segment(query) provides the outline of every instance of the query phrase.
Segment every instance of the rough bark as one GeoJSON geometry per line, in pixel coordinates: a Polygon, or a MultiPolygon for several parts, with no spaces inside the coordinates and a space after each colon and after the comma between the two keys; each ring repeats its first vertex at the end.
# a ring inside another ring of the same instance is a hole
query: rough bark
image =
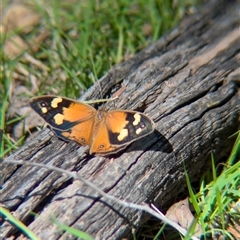
{"type": "MultiPolygon", "coordinates": [[[[216,161],[221,161],[229,152],[235,139],[229,137],[239,129],[239,96],[240,74],[239,70],[240,34],[239,1],[213,1],[206,5],[193,15],[184,19],[179,26],[164,36],[157,42],[130,59],[114,67],[94,86],[84,95],[81,99],[96,99],[100,97],[99,84],[103,96],[109,96],[120,86],[127,87],[119,99],[105,104],[107,108],[133,109],[143,111],[156,122],[156,131],[149,136],[133,143],[123,151],[110,157],[89,156],[87,147],[82,147],[72,142],[67,144],[59,139],[47,128],[42,131],[8,159],[24,160],[52,165],[69,170],[76,171],[104,191],[116,197],[139,204],[153,202],[161,208],[165,208],[185,186],[184,163],[192,180],[196,181],[210,166],[210,152],[214,153],[216,161]]],[[[75,239],[66,233],[62,234],[50,220],[52,215],[62,223],[87,232],[97,239],[118,239],[131,235],[131,227],[138,228],[149,216],[137,210],[125,208],[117,204],[111,205],[101,200],[96,192],[79,181],[72,181],[66,176],[59,173],[31,166],[15,166],[2,163],[5,181],[1,194],[1,203],[10,210],[42,239],[75,239]],[[34,219],[29,212],[36,212],[40,216],[34,219]]],[[[2,236],[11,236],[16,229],[5,221],[2,226],[2,236]]]]}

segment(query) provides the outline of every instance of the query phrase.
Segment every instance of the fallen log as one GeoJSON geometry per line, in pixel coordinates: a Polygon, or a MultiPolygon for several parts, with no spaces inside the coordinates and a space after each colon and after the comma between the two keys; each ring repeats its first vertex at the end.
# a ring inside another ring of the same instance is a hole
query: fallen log
{"type": "MultiPolygon", "coordinates": [[[[81,147],[73,141],[67,144],[55,136],[47,127],[6,160],[22,160],[56,166],[69,171],[76,171],[83,177],[105,192],[123,200],[139,204],[152,202],[164,210],[185,187],[184,164],[191,179],[195,181],[211,166],[210,153],[213,152],[217,163],[229,153],[235,139],[229,137],[239,129],[240,117],[239,91],[240,79],[239,65],[240,37],[239,1],[210,1],[195,14],[184,19],[179,26],[164,36],[157,42],[130,59],[112,68],[103,78],[82,96],[82,100],[95,99],[100,97],[99,88],[104,97],[112,95],[120,86],[124,86],[125,90],[116,101],[104,104],[107,109],[129,109],[142,111],[154,120],[156,128],[152,134],[133,143],[124,150],[114,155],[102,157],[88,155],[88,147],[81,147]]],[[[51,221],[52,215],[60,222],[91,234],[96,239],[120,239],[131,235],[131,228],[138,228],[150,217],[146,213],[103,201],[97,192],[79,181],[74,181],[68,176],[42,168],[27,165],[21,166],[1,163],[5,183],[1,192],[1,203],[10,210],[42,239],[75,239],[68,234],[61,232],[51,221]],[[35,218],[29,212],[36,212],[39,216],[35,218]]],[[[2,225],[2,237],[17,236],[16,228],[5,221],[2,225]]]]}

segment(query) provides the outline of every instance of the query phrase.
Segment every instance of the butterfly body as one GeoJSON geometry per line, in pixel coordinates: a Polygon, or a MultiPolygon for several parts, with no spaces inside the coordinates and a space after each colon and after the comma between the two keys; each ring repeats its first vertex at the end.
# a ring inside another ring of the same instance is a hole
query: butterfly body
{"type": "Polygon", "coordinates": [[[104,109],[97,110],[90,105],[66,98],[54,96],[43,96],[34,98],[30,101],[30,105],[51,127],[54,132],[61,138],[65,140],[73,140],[84,146],[89,144],[90,148],[90,154],[104,154],[117,152],[132,142],[149,134],[154,131],[154,124],[152,120],[145,115],[139,112],[128,110],[115,110],[107,111],[104,109]]]}

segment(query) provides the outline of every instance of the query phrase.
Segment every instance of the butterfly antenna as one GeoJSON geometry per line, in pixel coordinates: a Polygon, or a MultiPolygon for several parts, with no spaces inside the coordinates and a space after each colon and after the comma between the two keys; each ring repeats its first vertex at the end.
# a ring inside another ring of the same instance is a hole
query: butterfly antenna
{"type": "Polygon", "coordinates": [[[101,86],[98,80],[97,83],[99,88],[101,99],[103,99],[103,96],[101,86]]]}
{"type": "Polygon", "coordinates": [[[94,103],[99,102],[104,102],[116,100],[122,93],[126,88],[125,86],[122,86],[118,91],[113,94],[112,98],[105,99],[101,98],[103,99],[94,100],[93,99],[94,103]]]}
{"type": "Polygon", "coordinates": [[[118,91],[113,94],[113,99],[115,99],[119,97],[123,92],[126,88],[126,86],[122,86],[118,91]]]}
{"type": "Polygon", "coordinates": [[[112,98],[104,99],[102,96],[101,86],[100,85],[98,81],[97,82],[98,86],[99,85],[101,97],[102,97],[101,99],[86,101],[84,101],[84,103],[93,104],[93,103],[106,102],[116,100],[122,93],[126,88],[125,86],[122,86],[118,91],[114,93],[112,98]]]}

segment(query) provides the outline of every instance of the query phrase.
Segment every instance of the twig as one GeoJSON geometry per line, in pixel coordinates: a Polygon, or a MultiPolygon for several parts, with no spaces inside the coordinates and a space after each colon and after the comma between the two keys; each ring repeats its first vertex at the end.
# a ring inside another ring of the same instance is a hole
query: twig
{"type": "MultiPolygon", "coordinates": [[[[172,221],[167,218],[158,210],[153,205],[154,210],[146,204],[142,205],[140,205],[122,200],[104,192],[95,185],[89,181],[84,178],[76,172],[73,172],[56,167],[43,164],[39,163],[30,162],[22,160],[5,160],[2,162],[14,164],[29,165],[47,169],[50,170],[59,172],[67,175],[72,178],[76,180],[80,180],[81,181],[88,186],[93,189],[97,192],[102,196],[104,200],[117,203],[125,207],[135,209],[146,212],[166,223],[168,224],[177,230],[183,235],[185,236],[187,233],[187,231],[176,223],[172,221]]],[[[200,240],[196,237],[192,236],[191,239],[196,240],[200,240]]]]}

